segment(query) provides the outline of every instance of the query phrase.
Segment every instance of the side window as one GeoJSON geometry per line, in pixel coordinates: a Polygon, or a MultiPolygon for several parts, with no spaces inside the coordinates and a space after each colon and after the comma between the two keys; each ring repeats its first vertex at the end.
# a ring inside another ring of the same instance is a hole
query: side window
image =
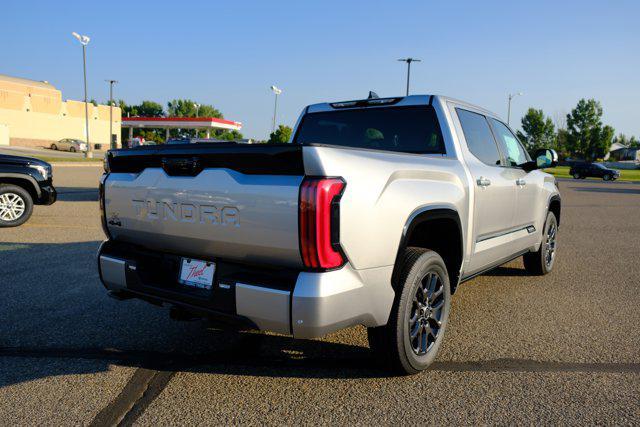
{"type": "Polygon", "coordinates": [[[458,116],[461,123],[467,145],[472,154],[485,164],[495,166],[501,164],[501,158],[495,141],[485,116],[462,109],[457,109],[458,116]]]}
{"type": "Polygon", "coordinates": [[[521,165],[531,160],[528,154],[515,135],[511,131],[510,129],[501,122],[492,118],[490,120],[492,125],[500,148],[506,160],[506,166],[512,167],[521,165]]]}

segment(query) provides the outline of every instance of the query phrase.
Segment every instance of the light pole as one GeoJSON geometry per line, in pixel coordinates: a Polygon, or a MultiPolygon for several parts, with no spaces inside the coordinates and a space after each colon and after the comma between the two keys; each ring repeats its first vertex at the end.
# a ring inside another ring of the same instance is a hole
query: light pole
{"type": "Polygon", "coordinates": [[[511,100],[517,96],[522,96],[523,94],[522,92],[518,92],[514,94],[508,94],[508,112],[507,125],[510,125],[510,120],[511,106],[511,100]]]}
{"type": "Polygon", "coordinates": [[[406,62],[408,67],[407,68],[407,76],[406,93],[407,97],[409,95],[410,75],[410,71],[411,63],[414,62],[421,62],[421,60],[419,59],[409,57],[407,58],[398,59],[398,61],[402,62],[406,62]]]}
{"type": "Polygon", "coordinates": [[[93,153],[92,148],[89,139],[89,120],[88,115],[87,90],[86,67],[86,47],[90,41],[89,37],[85,35],[81,35],[73,31],[72,34],[82,45],[83,57],[83,64],[84,86],[85,117],[86,135],[87,150],[85,154],[85,158],[93,158],[93,153]]]}
{"type": "Polygon", "coordinates": [[[282,93],[282,90],[277,87],[273,85],[270,87],[273,92],[275,95],[275,99],[274,112],[272,126],[272,132],[275,132],[276,123],[277,111],[278,96],[282,93]]]}
{"type": "Polygon", "coordinates": [[[113,137],[112,126],[113,122],[112,120],[113,98],[113,85],[118,82],[117,80],[107,79],[108,80],[104,80],[109,83],[110,87],[109,95],[110,99],[110,117],[109,136],[110,148],[113,149],[117,148],[117,137],[115,142],[114,140],[113,142],[113,137]]]}
{"type": "MultiPolygon", "coordinates": [[[[199,109],[201,105],[197,103],[193,103],[194,108],[196,109],[196,113],[195,117],[197,118],[199,113],[199,109]]],[[[194,130],[195,134],[195,138],[198,138],[198,130],[196,127],[194,130]]]]}

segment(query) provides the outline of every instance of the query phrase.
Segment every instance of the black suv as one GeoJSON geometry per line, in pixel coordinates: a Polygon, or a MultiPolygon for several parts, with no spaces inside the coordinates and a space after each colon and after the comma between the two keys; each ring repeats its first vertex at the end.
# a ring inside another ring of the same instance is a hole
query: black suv
{"type": "Polygon", "coordinates": [[[578,164],[571,167],[569,172],[571,176],[576,179],[581,179],[591,177],[601,178],[606,181],[613,180],[619,178],[620,172],[616,170],[607,168],[601,164],[595,163],[584,163],[582,164],[578,164]]]}
{"type": "Polygon", "coordinates": [[[0,154],[0,227],[6,227],[19,226],[28,220],[31,215],[34,204],[45,205],[53,204],[56,200],[57,194],[52,182],[52,166],[46,162],[32,158],[0,154]]]}

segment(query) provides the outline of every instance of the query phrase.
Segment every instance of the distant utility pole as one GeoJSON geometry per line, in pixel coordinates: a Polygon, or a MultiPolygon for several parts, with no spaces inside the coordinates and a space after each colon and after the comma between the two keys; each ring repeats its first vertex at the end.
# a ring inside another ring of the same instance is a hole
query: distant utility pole
{"type": "Polygon", "coordinates": [[[87,150],[85,153],[85,158],[93,158],[93,153],[92,148],[89,139],[89,126],[88,111],[87,90],[86,67],[86,47],[89,43],[90,39],[87,35],[81,35],[73,31],[72,35],[82,44],[83,60],[84,88],[85,117],[87,150]]]}
{"type": "Polygon", "coordinates": [[[511,100],[517,96],[521,96],[524,94],[521,92],[517,92],[519,93],[512,94],[508,94],[508,112],[507,125],[510,125],[510,120],[511,106],[511,100]]]}
{"type": "Polygon", "coordinates": [[[282,90],[277,87],[272,85],[271,87],[270,87],[273,92],[275,95],[275,99],[274,112],[272,126],[272,132],[275,132],[276,125],[277,109],[278,97],[282,92],[282,90]]]}
{"type": "Polygon", "coordinates": [[[115,142],[113,139],[112,125],[113,123],[112,117],[113,103],[113,85],[119,82],[117,80],[107,79],[108,80],[104,80],[109,83],[110,87],[109,95],[110,101],[110,119],[109,134],[110,148],[113,149],[117,148],[117,137],[115,142]]]}
{"type": "Polygon", "coordinates": [[[407,58],[398,59],[398,61],[407,63],[407,76],[406,93],[407,97],[409,95],[410,79],[410,73],[411,63],[414,62],[421,62],[421,60],[419,59],[409,57],[407,58]]]}

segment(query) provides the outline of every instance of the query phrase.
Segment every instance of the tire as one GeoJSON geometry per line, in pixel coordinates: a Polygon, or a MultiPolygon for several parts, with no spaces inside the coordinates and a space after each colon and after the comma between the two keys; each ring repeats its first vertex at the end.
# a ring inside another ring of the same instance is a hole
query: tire
{"type": "Polygon", "coordinates": [[[580,179],[581,177],[581,175],[577,172],[576,171],[573,175],[573,178],[576,179],[580,179]]]}
{"type": "Polygon", "coordinates": [[[70,147],[69,150],[70,152],[75,153],[76,151],[75,147],[70,147]]]}
{"type": "Polygon", "coordinates": [[[612,178],[610,174],[606,174],[603,176],[603,180],[606,181],[610,181],[612,178]]]}
{"type": "Polygon", "coordinates": [[[401,375],[414,374],[426,369],[433,363],[441,346],[448,321],[451,304],[451,297],[449,277],[444,260],[435,252],[427,249],[410,247],[406,249],[397,267],[399,272],[394,284],[396,294],[387,326],[368,328],[369,344],[375,355],[384,368],[401,375]],[[410,337],[412,328],[416,337],[410,337]]]}
{"type": "Polygon", "coordinates": [[[538,251],[525,254],[523,258],[525,269],[530,275],[544,275],[551,272],[555,263],[557,252],[557,231],[558,229],[557,220],[553,212],[548,212],[543,232],[542,242],[538,251]]]}
{"type": "Polygon", "coordinates": [[[51,150],[58,150],[58,148],[56,144],[51,144],[51,150]]]}
{"type": "Polygon", "coordinates": [[[23,188],[15,185],[5,184],[0,184],[0,227],[13,227],[21,225],[29,219],[32,213],[33,207],[33,201],[31,195],[23,188]]]}

